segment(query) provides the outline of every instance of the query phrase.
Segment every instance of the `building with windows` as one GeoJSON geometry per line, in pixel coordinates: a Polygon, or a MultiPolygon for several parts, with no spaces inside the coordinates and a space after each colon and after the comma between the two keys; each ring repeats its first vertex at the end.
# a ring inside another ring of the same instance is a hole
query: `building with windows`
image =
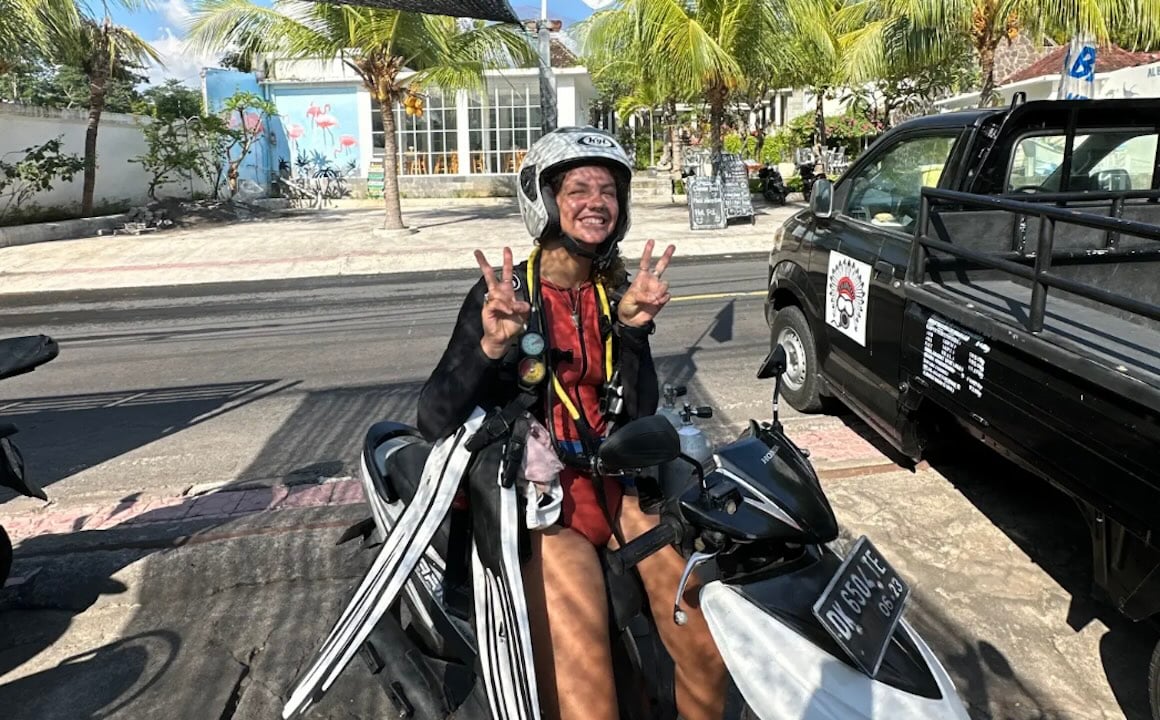
{"type": "MultiPolygon", "coordinates": [[[[323,61],[277,60],[266,64],[267,71],[251,74],[216,68],[203,70],[203,91],[208,108],[217,110],[225,99],[239,90],[253,92],[274,102],[280,114],[268,120],[263,145],[251,152],[242,175],[268,192],[277,176],[305,179],[342,177],[357,194],[370,177],[370,193],[374,195],[376,172],[381,176],[385,138],[382,112],[353,70],[338,59],[323,61]]],[[[538,68],[516,68],[486,72],[483,91],[426,89],[422,116],[407,115],[402,107],[393,108],[400,191],[411,196],[514,195],[514,175],[529,147],[541,135],[541,108],[538,68]]],[[[557,125],[588,125],[596,91],[587,72],[562,42],[552,41],[552,64],[557,86],[557,125]]]]}

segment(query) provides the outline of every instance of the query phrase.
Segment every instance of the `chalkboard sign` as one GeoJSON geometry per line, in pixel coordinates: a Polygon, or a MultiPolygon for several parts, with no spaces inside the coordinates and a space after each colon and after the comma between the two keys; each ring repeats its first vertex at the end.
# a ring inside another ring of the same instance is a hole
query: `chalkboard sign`
{"type": "Polygon", "coordinates": [[[709,229],[722,229],[726,227],[727,221],[721,181],[719,177],[692,176],[686,179],[686,186],[688,205],[690,229],[694,230],[709,229]]]}
{"type": "Polygon", "coordinates": [[[753,218],[754,214],[748,179],[748,169],[739,155],[731,153],[724,153],[719,157],[717,168],[723,183],[723,197],[725,208],[726,218],[747,217],[753,218]]]}

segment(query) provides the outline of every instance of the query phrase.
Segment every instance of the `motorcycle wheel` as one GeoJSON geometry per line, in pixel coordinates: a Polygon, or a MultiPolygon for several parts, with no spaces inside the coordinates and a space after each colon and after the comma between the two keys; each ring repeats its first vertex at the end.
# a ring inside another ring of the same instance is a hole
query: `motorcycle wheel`
{"type": "Polygon", "coordinates": [[[785,196],[780,192],[773,188],[766,188],[763,192],[763,197],[768,201],[780,205],[784,205],[786,200],[785,196]]]}
{"type": "Polygon", "coordinates": [[[0,526],[0,588],[2,588],[9,575],[13,559],[13,548],[9,537],[3,527],[4,526],[0,526]]]}

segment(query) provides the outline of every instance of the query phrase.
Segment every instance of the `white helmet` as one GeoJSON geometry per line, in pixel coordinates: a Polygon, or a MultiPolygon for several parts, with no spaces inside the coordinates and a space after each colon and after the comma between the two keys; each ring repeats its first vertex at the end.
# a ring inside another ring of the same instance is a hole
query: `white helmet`
{"type": "Polygon", "coordinates": [[[563,127],[549,132],[536,141],[525,156],[518,175],[517,192],[521,213],[530,234],[538,241],[555,236],[561,237],[569,252],[594,259],[599,264],[607,263],[614,257],[618,243],[626,234],[630,225],[629,208],[632,166],[625,152],[611,135],[595,127],[563,127]],[[602,165],[610,170],[616,183],[619,209],[616,225],[606,240],[593,253],[561,231],[559,210],[550,181],[571,168],[588,165],[602,165]]]}

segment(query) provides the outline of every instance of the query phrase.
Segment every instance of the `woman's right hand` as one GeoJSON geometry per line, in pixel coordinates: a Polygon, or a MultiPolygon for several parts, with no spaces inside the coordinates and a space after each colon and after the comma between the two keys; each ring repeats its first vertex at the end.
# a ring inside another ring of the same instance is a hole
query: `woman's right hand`
{"type": "Polygon", "coordinates": [[[489,264],[481,250],[476,250],[474,254],[487,285],[482,312],[483,336],[481,340],[481,349],[491,359],[501,359],[506,352],[508,345],[523,331],[531,309],[529,303],[516,300],[513,282],[513,256],[510,248],[505,246],[503,270],[497,281],[495,269],[489,264]]]}

